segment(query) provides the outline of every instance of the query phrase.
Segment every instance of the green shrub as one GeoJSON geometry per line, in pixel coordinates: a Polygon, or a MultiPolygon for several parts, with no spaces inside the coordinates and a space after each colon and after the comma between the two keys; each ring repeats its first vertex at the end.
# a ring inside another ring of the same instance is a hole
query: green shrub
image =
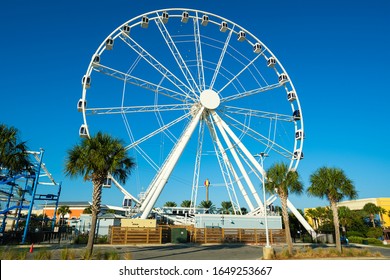
{"type": "Polygon", "coordinates": [[[359,237],[365,237],[363,233],[356,231],[348,231],[346,234],[346,235],[349,239],[350,236],[359,237]]]}
{"type": "Polygon", "coordinates": [[[384,243],[380,240],[375,238],[366,238],[366,239],[368,242],[368,244],[373,245],[381,245],[384,243]]]}
{"type": "Polygon", "coordinates": [[[74,243],[75,244],[87,244],[88,240],[88,235],[82,234],[84,235],[79,235],[75,238],[74,243]]]}
{"type": "Polygon", "coordinates": [[[369,230],[367,232],[366,236],[369,238],[375,238],[375,239],[380,237],[383,236],[383,232],[382,228],[377,227],[375,228],[369,228],[369,230]]]}
{"type": "Polygon", "coordinates": [[[362,244],[362,242],[364,238],[359,236],[352,236],[348,237],[349,242],[352,243],[362,244]]]}

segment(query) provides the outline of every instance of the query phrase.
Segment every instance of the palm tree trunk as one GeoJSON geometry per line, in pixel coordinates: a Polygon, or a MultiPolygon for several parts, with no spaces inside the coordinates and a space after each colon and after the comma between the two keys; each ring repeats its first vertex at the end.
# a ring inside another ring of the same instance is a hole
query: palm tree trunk
{"type": "Polygon", "coordinates": [[[284,223],[285,229],[286,242],[288,247],[289,254],[292,255],[293,253],[293,245],[290,230],[289,222],[289,218],[287,208],[287,197],[279,194],[280,200],[281,200],[282,210],[282,215],[284,223]]]}
{"type": "Polygon", "coordinates": [[[340,236],[340,230],[338,214],[336,201],[329,199],[330,201],[332,211],[333,215],[334,224],[335,230],[335,236],[336,248],[341,254],[342,250],[340,236]]]}
{"type": "Polygon", "coordinates": [[[97,180],[93,180],[93,200],[91,209],[92,211],[91,221],[91,225],[86,251],[88,257],[92,257],[94,241],[95,239],[96,228],[97,222],[97,217],[100,211],[101,198],[102,194],[102,184],[97,180]]]}

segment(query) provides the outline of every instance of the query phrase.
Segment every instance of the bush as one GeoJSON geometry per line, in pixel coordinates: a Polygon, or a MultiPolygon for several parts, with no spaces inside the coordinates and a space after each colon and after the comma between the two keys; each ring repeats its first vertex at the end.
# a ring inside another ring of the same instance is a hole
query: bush
{"type": "Polygon", "coordinates": [[[87,244],[88,240],[88,235],[84,234],[80,235],[79,235],[75,238],[74,243],[75,244],[87,244]]]}
{"type": "Polygon", "coordinates": [[[348,239],[350,243],[353,243],[362,244],[364,238],[359,236],[349,236],[348,239]]]}
{"type": "Polygon", "coordinates": [[[381,245],[384,243],[380,240],[375,238],[366,238],[366,239],[368,242],[368,244],[373,245],[381,245]]]}
{"type": "Polygon", "coordinates": [[[350,236],[357,237],[365,237],[363,233],[356,231],[348,231],[346,234],[346,235],[349,239],[350,236]]]}
{"type": "Polygon", "coordinates": [[[383,232],[382,228],[376,227],[378,228],[370,228],[367,232],[366,236],[369,238],[375,238],[375,239],[380,237],[383,236],[383,232]]]}

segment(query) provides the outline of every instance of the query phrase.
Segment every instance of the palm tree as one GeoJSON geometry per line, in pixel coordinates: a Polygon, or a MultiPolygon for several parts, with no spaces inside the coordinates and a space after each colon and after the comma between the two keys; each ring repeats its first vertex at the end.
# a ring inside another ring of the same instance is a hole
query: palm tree
{"type": "Polygon", "coordinates": [[[177,206],[176,202],[171,201],[167,201],[164,205],[164,207],[176,207],[177,206]]]}
{"type": "Polygon", "coordinates": [[[291,235],[290,231],[289,218],[287,204],[288,197],[290,193],[301,194],[303,191],[303,183],[299,180],[299,176],[297,172],[289,170],[287,165],[284,163],[276,163],[267,170],[266,176],[266,180],[265,187],[267,191],[272,194],[276,193],[279,197],[281,201],[282,211],[282,215],[285,227],[286,242],[287,242],[289,254],[293,254],[293,247],[291,235]]]}
{"type": "Polygon", "coordinates": [[[321,167],[314,172],[310,177],[310,181],[311,185],[307,191],[308,195],[317,197],[322,198],[326,197],[329,201],[332,212],[335,231],[336,245],[337,250],[340,252],[342,251],[340,238],[340,231],[338,214],[337,207],[337,203],[346,197],[352,199],[357,198],[357,193],[354,186],[352,181],[347,177],[342,169],[337,168],[321,167]]]}
{"type": "Polygon", "coordinates": [[[310,208],[306,210],[305,215],[306,216],[312,220],[314,229],[317,230],[318,228],[318,219],[319,219],[317,210],[314,208],[310,208]]]}
{"type": "Polygon", "coordinates": [[[16,128],[12,127],[8,127],[4,124],[0,124],[0,169],[6,170],[6,176],[12,176],[16,174],[20,173],[25,170],[29,170],[32,166],[27,153],[27,149],[26,142],[19,142],[19,132],[16,128]]]}
{"type": "Polygon", "coordinates": [[[375,203],[368,203],[363,206],[364,213],[365,211],[369,216],[371,222],[374,228],[375,226],[376,228],[375,221],[375,216],[376,214],[380,214],[381,215],[386,213],[386,210],[383,208],[374,204],[375,203]]]}
{"type": "Polygon", "coordinates": [[[109,174],[117,180],[124,184],[136,162],[127,155],[127,151],[124,146],[121,140],[113,138],[110,135],[99,132],[90,138],[84,138],[81,143],[76,145],[71,149],[67,153],[65,168],[66,175],[73,177],[81,175],[85,181],[91,179],[93,186],[93,193],[91,209],[92,210],[91,225],[86,252],[88,256],[92,255],[96,229],[97,217],[100,211],[102,191],[102,186],[109,174]]]}
{"type": "Polygon", "coordinates": [[[351,226],[353,219],[353,211],[349,208],[345,206],[342,206],[338,208],[338,214],[341,226],[344,234],[346,233],[348,227],[351,226]]]}
{"type": "Polygon", "coordinates": [[[186,208],[191,207],[191,201],[189,200],[183,200],[181,204],[181,207],[185,207],[186,208]]]}
{"type": "Polygon", "coordinates": [[[70,214],[73,212],[71,211],[69,206],[65,205],[63,205],[61,206],[57,209],[57,213],[60,217],[60,225],[64,225],[64,223],[65,215],[70,214]]]}
{"type": "Polygon", "coordinates": [[[201,208],[207,208],[206,213],[214,213],[215,211],[215,207],[213,203],[211,202],[213,201],[207,200],[209,201],[204,200],[202,201],[201,202],[199,206],[201,208]]]}
{"type": "Polygon", "coordinates": [[[83,210],[82,214],[92,214],[92,208],[93,207],[89,206],[87,207],[83,210]]]}
{"type": "Polygon", "coordinates": [[[232,203],[229,201],[222,201],[221,204],[222,210],[222,214],[230,214],[232,209],[232,203]]]}

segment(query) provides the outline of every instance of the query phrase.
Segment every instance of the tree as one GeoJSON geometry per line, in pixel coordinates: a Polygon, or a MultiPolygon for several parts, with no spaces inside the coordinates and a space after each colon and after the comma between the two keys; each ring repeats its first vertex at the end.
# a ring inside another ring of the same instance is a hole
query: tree
{"type": "Polygon", "coordinates": [[[12,127],[8,127],[4,124],[0,124],[0,170],[7,176],[12,176],[26,170],[30,170],[32,165],[29,159],[27,151],[27,147],[26,142],[19,142],[19,132],[16,128],[12,127]]]}
{"type": "Polygon", "coordinates": [[[171,201],[167,201],[164,205],[164,207],[177,207],[177,206],[176,202],[171,201]]]}
{"type": "Polygon", "coordinates": [[[181,204],[181,207],[187,207],[185,208],[191,207],[191,201],[189,200],[183,200],[181,204]]]}
{"type": "Polygon", "coordinates": [[[354,186],[352,181],[347,177],[342,169],[337,168],[321,167],[314,172],[310,177],[310,182],[311,184],[307,191],[308,195],[317,197],[322,198],[327,198],[330,203],[330,206],[332,211],[336,242],[336,247],[339,252],[342,252],[340,237],[339,217],[338,216],[337,203],[345,198],[353,199],[357,198],[357,193],[354,186]]]}
{"type": "Polygon", "coordinates": [[[65,215],[70,214],[73,212],[71,211],[69,206],[65,205],[63,205],[61,206],[57,209],[57,213],[60,217],[60,225],[64,225],[64,221],[65,215]]]}
{"type": "Polygon", "coordinates": [[[92,214],[92,208],[93,207],[89,206],[87,207],[83,210],[82,214],[92,214]]]}
{"type": "Polygon", "coordinates": [[[124,184],[135,164],[132,158],[127,155],[127,151],[124,146],[122,141],[102,132],[98,132],[95,136],[83,139],[80,144],[75,145],[72,149],[68,150],[65,166],[65,174],[70,177],[83,176],[84,181],[91,180],[93,185],[93,189],[91,211],[92,209],[91,226],[87,246],[87,255],[90,256],[92,255],[97,222],[97,217],[100,211],[101,206],[102,186],[109,174],[117,180],[124,184]]]}
{"type": "Polygon", "coordinates": [[[208,201],[204,200],[202,201],[201,202],[199,206],[201,208],[207,208],[206,213],[214,213],[215,211],[215,207],[211,200],[208,201]]]}
{"type": "Polygon", "coordinates": [[[338,208],[338,214],[340,223],[342,227],[343,233],[345,235],[348,227],[349,228],[352,224],[354,212],[349,208],[345,206],[342,206],[338,208]]]}
{"type": "Polygon", "coordinates": [[[306,210],[305,215],[306,216],[312,220],[314,229],[317,230],[319,226],[319,222],[318,224],[319,218],[318,212],[315,208],[311,208],[306,210]]]}
{"type": "Polygon", "coordinates": [[[279,197],[281,201],[282,211],[282,215],[285,227],[286,241],[288,246],[288,250],[291,255],[293,252],[293,247],[292,240],[290,232],[289,217],[288,213],[287,204],[288,197],[290,193],[301,194],[303,191],[303,183],[299,180],[299,176],[297,172],[289,170],[287,165],[284,163],[276,163],[267,170],[266,177],[266,181],[265,185],[266,191],[272,194],[276,193],[279,197]]]}
{"type": "Polygon", "coordinates": [[[386,213],[386,210],[383,208],[374,204],[375,203],[368,203],[363,206],[363,211],[367,213],[369,215],[370,221],[371,222],[373,227],[375,228],[376,227],[375,222],[375,215],[377,214],[381,215],[386,213]]]}
{"type": "Polygon", "coordinates": [[[221,204],[222,209],[220,210],[222,210],[222,214],[230,214],[232,209],[232,203],[229,201],[222,201],[221,204]]]}

